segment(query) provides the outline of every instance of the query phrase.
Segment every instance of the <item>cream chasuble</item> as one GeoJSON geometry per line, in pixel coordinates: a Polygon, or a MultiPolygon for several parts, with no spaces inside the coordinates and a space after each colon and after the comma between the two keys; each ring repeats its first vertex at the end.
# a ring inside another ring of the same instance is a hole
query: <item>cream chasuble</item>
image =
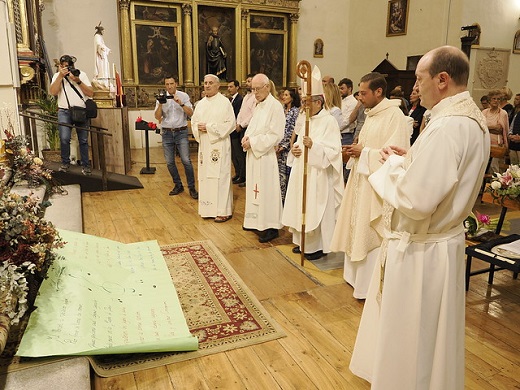
{"type": "Polygon", "coordinates": [[[373,108],[366,110],[366,119],[359,136],[359,143],[364,147],[360,158],[351,158],[353,165],[346,187],[332,241],[332,250],[338,252],[345,252],[344,278],[354,289],[353,296],[359,299],[365,299],[382,240],[382,200],[374,191],[368,181],[368,175],[381,167],[379,149],[391,145],[402,147],[408,149],[410,145],[410,136],[412,132],[413,119],[404,115],[399,107],[400,100],[390,100],[385,98],[373,108]]]}
{"type": "Polygon", "coordinates": [[[464,388],[464,317],[465,313],[464,262],[465,241],[462,222],[470,213],[481,186],[482,178],[489,156],[489,134],[482,115],[467,91],[440,101],[431,111],[431,119],[405,157],[391,156],[381,168],[369,177],[370,182],[385,202],[385,232],[379,259],[380,264],[375,269],[363,312],[350,367],[353,373],[370,381],[374,390],[458,390],[464,388]],[[383,271],[384,283],[379,282],[383,271]]]}
{"type": "Polygon", "coordinates": [[[232,106],[229,100],[221,94],[217,94],[211,97],[206,97],[197,103],[191,120],[192,132],[199,145],[198,157],[199,213],[202,217],[211,217],[232,215],[233,203],[231,177],[231,146],[229,134],[235,129],[235,118],[232,106]],[[198,123],[205,123],[207,132],[198,131],[198,123]]]}
{"type": "Polygon", "coordinates": [[[243,137],[249,137],[251,148],[247,151],[246,160],[246,198],[244,222],[244,227],[261,231],[271,228],[277,229],[281,228],[282,205],[277,157],[274,147],[280,142],[283,137],[285,125],[285,115],[281,103],[269,94],[264,101],[258,103],[245,133],[243,137]]]}

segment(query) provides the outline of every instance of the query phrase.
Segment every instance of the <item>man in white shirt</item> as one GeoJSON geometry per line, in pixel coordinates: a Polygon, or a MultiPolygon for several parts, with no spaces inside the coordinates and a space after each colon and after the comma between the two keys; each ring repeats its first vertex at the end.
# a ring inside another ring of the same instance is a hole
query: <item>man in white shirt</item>
{"type": "MultiPolygon", "coordinates": [[[[353,95],[353,81],[347,78],[343,78],[338,84],[342,99],[342,114],[343,122],[340,128],[342,144],[344,147],[352,144],[354,140],[354,136],[356,128],[356,120],[350,121],[352,112],[356,109],[358,101],[353,95]]],[[[344,180],[347,181],[349,172],[350,170],[344,164],[344,180]]]]}

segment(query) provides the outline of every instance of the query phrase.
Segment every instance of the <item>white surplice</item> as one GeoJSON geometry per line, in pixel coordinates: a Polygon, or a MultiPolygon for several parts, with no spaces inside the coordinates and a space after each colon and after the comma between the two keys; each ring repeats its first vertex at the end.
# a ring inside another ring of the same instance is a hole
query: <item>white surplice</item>
{"type": "Polygon", "coordinates": [[[244,221],[244,227],[261,231],[271,228],[279,230],[282,226],[281,221],[282,211],[281,192],[280,188],[278,164],[275,148],[283,137],[285,125],[285,114],[281,103],[269,94],[264,101],[258,103],[244,135],[249,137],[251,148],[247,151],[246,160],[246,197],[244,221]]]}
{"type": "Polygon", "coordinates": [[[230,100],[218,93],[211,97],[205,97],[197,104],[191,119],[192,132],[199,145],[198,157],[199,213],[202,217],[211,217],[232,215],[233,203],[231,176],[231,146],[229,134],[235,129],[235,116],[230,100]],[[206,123],[206,132],[198,131],[198,123],[206,123]]]}
{"type": "Polygon", "coordinates": [[[462,222],[470,213],[478,194],[489,154],[489,134],[482,115],[467,91],[442,100],[431,111],[431,119],[405,157],[391,156],[380,169],[370,176],[369,181],[385,202],[384,219],[386,229],[379,259],[380,264],[375,269],[364,308],[350,366],[353,373],[371,382],[373,390],[458,390],[464,388],[464,326],[465,304],[464,254],[465,244],[462,222]],[[384,283],[379,282],[383,271],[384,283]]]}
{"type": "Polygon", "coordinates": [[[358,299],[365,299],[375,265],[382,239],[382,225],[381,221],[383,200],[374,192],[368,181],[368,175],[374,172],[381,167],[379,152],[381,148],[391,145],[408,149],[410,145],[410,135],[412,131],[413,119],[404,115],[399,106],[401,102],[395,99],[390,100],[385,98],[373,108],[366,110],[366,119],[359,135],[358,143],[363,146],[363,150],[359,158],[352,158],[353,163],[340,208],[332,242],[332,250],[338,252],[345,252],[344,278],[354,289],[353,296],[358,299]]]}
{"type": "MultiPolygon", "coordinates": [[[[343,181],[341,151],[341,137],[337,120],[326,110],[322,109],[319,113],[310,118],[309,129],[309,136],[312,140],[312,146],[308,151],[308,156],[306,210],[306,230],[305,253],[311,253],[321,250],[325,253],[330,253],[330,243],[334,229],[337,211],[341,201],[343,189],[343,181]]],[[[303,167],[303,155],[297,158],[289,152],[287,164],[292,167],[289,179],[285,204],[282,219],[282,223],[290,228],[293,235],[293,241],[296,245],[300,245],[302,227],[303,167]]],[[[303,131],[295,142],[303,151],[303,131]]]]}

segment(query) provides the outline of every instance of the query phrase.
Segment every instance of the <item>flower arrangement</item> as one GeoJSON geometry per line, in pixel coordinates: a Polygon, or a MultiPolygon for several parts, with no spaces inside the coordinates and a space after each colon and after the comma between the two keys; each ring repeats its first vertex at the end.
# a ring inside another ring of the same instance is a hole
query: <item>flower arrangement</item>
{"type": "Polygon", "coordinates": [[[42,184],[46,186],[46,190],[49,191],[57,184],[53,182],[52,171],[44,167],[43,162],[39,157],[35,156],[28,146],[29,144],[26,138],[21,135],[14,135],[12,128],[4,129],[5,137],[5,151],[10,162],[11,168],[14,173],[12,177],[13,183],[26,182],[28,186],[35,187],[42,184]]]}
{"type": "Polygon", "coordinates": [[[42,210],[36,199],[15,194],[3,187],[0,192],[0,305],[6,305],[16,297],[16,302],[8,312],[8,316],[13,324],[17,323],[29,307],[27,296],[29,290],[28,275],[34,275],[36,280],[42,280],[45,276],[49,267],[56,256],[54,250],[62,247],[64,243],[59,236],[57,231],[52,224],[42,218],[42,210]]]}
{"type": "MultiPolygon", "coordinates": [[[[471,213],[466,219],[464,223],[465,230],[467,237],[477,237],[487,232],[495,232],[498,224],[499,218],[492,218],[488,215],[479,213],[477,210],[475,213],[471,213]]],[[[508,229],[510,225],[510,221],[504,221],[503,226],[501,227],[508,229]]]]}
{"type": "Polygon", "coordinates": [[[506,199],[516,200],[520,194],[520,167],[517,165],[510,165],[507,170],[503,173],[499,173],[497,172],[493,174],[493,177],[489,187],[487,187],[487,191],[492,195],[494,199],[502,201],[506,199]]]}
{"type": "Polygon", "coordinates": [[[135,129],[138,130],[152,130],[156,131],[158,128],[157,124],[153,122],[148,122],[144,120],[143,120],[141,116],[138,116],[135,122],[135,129]]]}

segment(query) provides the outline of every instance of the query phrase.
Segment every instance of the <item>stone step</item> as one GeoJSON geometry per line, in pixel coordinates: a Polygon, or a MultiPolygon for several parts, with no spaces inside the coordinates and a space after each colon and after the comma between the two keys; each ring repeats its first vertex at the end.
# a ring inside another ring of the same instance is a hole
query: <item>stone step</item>
{"type": "Polygon", "coordinates": [[[62,194],[59,193],[51,195],[48,199],[52,206],[47,207],[44,218],[53,223],[54,226],[60,229],[83,233],[81,189],[79,184],[63,185],[62,187],[66,192],[62,194]]]}

